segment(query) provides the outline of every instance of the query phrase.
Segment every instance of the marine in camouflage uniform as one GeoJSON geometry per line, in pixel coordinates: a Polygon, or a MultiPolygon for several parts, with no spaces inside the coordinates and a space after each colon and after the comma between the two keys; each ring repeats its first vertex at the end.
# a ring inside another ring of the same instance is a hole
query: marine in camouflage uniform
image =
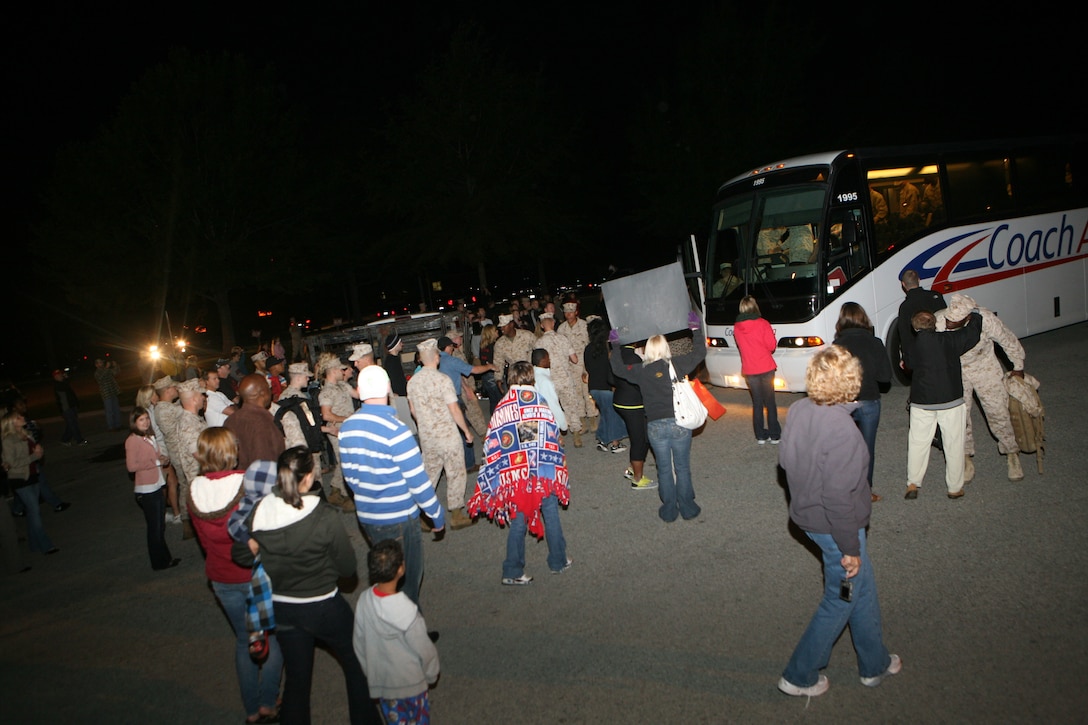
{"type": "MultiPolygon", "coordinates": [[[[320,418],[319,406],[313,401],[307,390],[309,380],[312,376],[306,362],[292,363],[289,367],[289,384],[280,395],[280,403],[295,397],[307,400],[312,414],[318,419],[320,418]]],[[[285,438],[285,442],[287,449],[298,446],[309,447],[298,416],[291,414],[287,414],[280,418],[285,438]]],[[[322,453],[313,453],[315,482],[321,485],[322,479],[322,453]]],[[[270,410],[275,415],[280,404],[274,402],[270,410]]]]}
{"type": "Polygon", "coordinates": [[[532,351],[536,347],[537,339],[533,333],[516,327],[511,315],[499,315],[499,327],[503,334],[495,341],[493,349],[493,362],[500,376],[516,362],[523,361],[531,364],[532,351]]]}
{"type": "Polygon", "coordinates": [[[980,342],[960,357],[967,419],[965,441],[965,481],[973,479],[975,448],[971,413],[973,404],[973,394],[977,395],[991,432],[998,440],[999,452],[1006,455],[1009,480],[1016,481],[1024,478],[1019,459],[1019,449],[1010,419],[1008,394],[1004,384],[1005,370],[996,355],[994,345],[999,345],[1013,365],[1013,372],[1022,375],[1026,355],[1022,345],[1013,332],[990,310],[978,307],[974,300],[967,295],[953,294],[946,309],[936,314],[938,332],[959,327],[976,307],[982,318],[982,332],[980,342]]]}
{"type": "Polygon", "coordinates": [[[472,433],[459,406],[458,396],[449,377],[438,369],[439,357],[435,340],[427,340],[420,344],[419,349],[422,368],[412,376],[407,385],[409,405],[418,427],[421,452],[426,476],[437,486],[441,473],[445,470],[447,506],[451,528],[457,529],[474,523],[464,510],[467,479],[464,444],[473,440],[472,433]]]}
{"type": "Polygon", "coordinates": [[[557,333],[565,337],[568,341],[577,358],[577,379],[583,400],[584,416],[591,419],[589,423],[589,431],[595,431],[597,426],[597,419],[599,412],[588,388],[588,377],[585,373],[584,360],[584,352],[589,343],[589,337],[587,321],[578,317],[578,305],[574,302],[563,303],[564,322],[560,323],[557,328],[557,333]]]}
{"type": "MultiPolygon", "coordinates": [[[[172,462],[179,474],[179,503],[184,521],[188,521],[188,502],[189,485],[199,474],[199,464],[195,457],[199,434],[209,426],[199,413],[204,403],[204,398],[199,379],[193,378],[180,383],[178,387],[181,396],[178,416],[175,423],[176,447],[171,447],[172,462]]],[[[183,538],[191,538],[188,524],[183,538]]]]}
{"type": "MultiPolygon", "coordinates": [[[[164,452],[170,459],[172,463],[177,463],[174,467],[178,476],[180,485],[185,473],[180,467],[180,456],[176,455],[174,451],[180,451],[177,433],[177,422],[180,417],[182,410],[175,396],[169,400],[162,399],[154,405],[154,417],[162,432],[165,446],[164,452]]],[[[164,393],[170,394],[160,390],[160,396],[164,393]]]]}
{"type": "Polygon", "coordinates": [[[161,439],[162,453],[170,459],[170,464],[163,469],[168,485],[168,493],[171,509],[179,518],[169,520],[173,523],[181,523],[181,515],[183,503],[177,499],[184,474],[173,452],[178,446],[176,428],[181,409],[178,400],[177,384],[169,375],[155,381],[155,388],[159,396],[158,402],[154,403],[152,414],[153,425],[157,426],[158,434],[161,439]]]}
{"type": "Polygon", "coordinates": [[[548,313],[543,313],[541,321],[542,333],[537,342],[537,347],[547,350],[551,363],[551,379],[559,398],[558,403],[566,416],[569,430],[574,436],[574,445],[581,448],[581,434],[584,428],[582,419],[587,416],[584,399],[582,394],[581,375],[583,367],[570,359],[581,360],[581,356],[576,356],[567,338],[556,333],[554,329],[555,321],[548,313]]]}
{"type": "Polygon", "coordinates": [[[318,396],[320,409],[328,427],[334,431],[326,434],[331,443],[336,461],[329,475],[329,489],[325,492],[330,502],[340,507],[345,500],[354,501],[353,495],[347,491],[340,462],[340,445],[338,433],[342,420],[350,417],[355,411],[351,387],[343,378],[342,366],[337,356],[329,354],[328,358],[322,357],[318,364],[318,370],[324,381],[318,396]],[[342,379],[336,379],[338,372],[342,379]],[[331,416],[326,413],[326,409],[331,412],[331,416]]]}

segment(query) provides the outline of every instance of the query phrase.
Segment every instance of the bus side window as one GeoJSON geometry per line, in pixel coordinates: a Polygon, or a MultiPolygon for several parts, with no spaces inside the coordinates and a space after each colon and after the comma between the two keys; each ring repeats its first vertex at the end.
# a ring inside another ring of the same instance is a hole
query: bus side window
{"type": "Polygon", "coordinates": [[[938,175],[934,174],[925,177],[922,195],[922,212],[925,218],[925,226],[942,225],[945,220],[945,209],[938,175]]]}
{"type": "Polygon", "coordinates": [[[1081,206],[1086,203],[1084,186],[1074,185],[1073,170],[1079,160],[1068,149],[1046,148],[1027,153],[1023,152],[1014,159],[1015,169],[1013,196],[1016,207],[1019,211],[1045,210],[1052,207],[1056,201],[1062,205],[1081,206]]]}
{"type": "Polygon", "coordinates": [[[885,188],[870,183],[869,187],[870,199],[870,205],[873,217],[873,232],[878,256],[882,256],[886,251],[895,246],[896,239],[895,226],[890,223],[888,202],[885,193],[885,188]]]}
{"type": "Polygon", "coordinates": [[[1006,160],[1002,158],[982,161],[949,162],[946,167],[949,187],[947,197],[952,218],[968,218],[1012,209],[1011,187],[1006,160]]]}

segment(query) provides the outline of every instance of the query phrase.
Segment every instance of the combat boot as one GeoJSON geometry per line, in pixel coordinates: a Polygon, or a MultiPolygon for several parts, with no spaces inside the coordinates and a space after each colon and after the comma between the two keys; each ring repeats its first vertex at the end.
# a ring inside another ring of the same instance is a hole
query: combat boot
{"type": "Polygon", "coordinates": [[[581,434],[581,432],[573,432],[573,443],[575,448],[581,448],[583,445],[581,434]]]}
{"type": "Polygon", "coordinates": [[[964,473],[964,482],[966,483],[971,481],[975,474],[975,469],[972,456],[965,456],[964,473]]]}
{"type": "Polygon", "coordinates": [[[1023,479],[1024,475],[1019,458],[1019,454],[1015,452],[1007,454],[1008,478],[1011,481],[1019,481],[1023,479]]]}
{"type": "Polygon", "coordinates": [[[458,530],[475,524],[476,520],[468,516],[464,509],[463,508],[453,510],[448,512],[448,520],[450,528],[454,530],[458,530]]]}
{"type": "Polygon", "coordinates": [[[341,502],[339,505],[342,511],[349,513],[356,513],[356,509],[353,497],[351,496],[341,496],[341,502]]]}

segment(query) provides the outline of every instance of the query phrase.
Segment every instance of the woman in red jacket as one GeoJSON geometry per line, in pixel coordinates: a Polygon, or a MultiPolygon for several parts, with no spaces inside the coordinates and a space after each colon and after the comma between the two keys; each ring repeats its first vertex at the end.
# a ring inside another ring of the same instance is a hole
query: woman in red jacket
{"type": "Polygon", "coordinates": [[[239,566],[232,559],[232,540],[227,529],[227,522],[244,495],[243,483],[244,471],[237,470],[238,440],[231,431],[220,426],[203,430],[198,438],[195,457],[200,467],[200,474],[190,483],[188,505],[194,530],[206,556],[205,571],[216,597],[227,615],[235,634],[235,667],[248,722],[278,722],[277,700],[283,661],[280,647],[273,634],[268,637],[268,657],[261,663],[255,662],[249,653],[249,635],[246,624],[247,597],[251,578],[251,568],[239,566]]]}
{"type": "Polygon", "coordinates": [[[157,570],[172,568],[181,561],[173,557],[165,541],[165,503],[164,489],[166,483],[163,473],[163,466],[169,466],[170,460],[159,448],[148,411],[143,407],[135,406],[130,415],[130,433],[125,442],[126,462],[127,470],[134,475],[134,489],[136,502],[144,512],[147,525],[147,543],[152,569],[157,570]]]}
{"type": "Polygon", "coordinates": [[[762,318],[759,307],[754,297],[747,295],[739,303],[739,313],[734,328],[734,339],[740,353],[742,369],[753,403],[753,428],[757,443],[763,445],[769,441],[776,445],[780,442],[781,428],[778,419],[774,387],[774,379],[777,366],[773,358],[777,342],[769,322],[762,318]]]}

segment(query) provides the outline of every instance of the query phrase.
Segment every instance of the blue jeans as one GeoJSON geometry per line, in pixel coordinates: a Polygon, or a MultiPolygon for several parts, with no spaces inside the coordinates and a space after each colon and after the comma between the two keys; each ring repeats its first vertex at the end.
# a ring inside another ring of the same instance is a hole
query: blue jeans
{"type": "Polygon", "coordinates": [[[808,687],[817,683],[820,669],[827,667],[834,644],[848,623],[857,658],[860,677],[873,677],[881,675],[890,663],[890,656],[883,643],[881,617],[873,568],[867,554],[866,532],[862,528],[859,532],[861,565],[858,572],[853,578],[853,601],[847,602],[839,598],[840,582],[845,576],[845,571],[841,564],[842,554],[831,535],[806,532],[807,536],[819,546],[823,553],[824,593],[821,601],[782,675],[789,682],[799,687],[808,687]]]}
{"type": "MultiPolygon", "coordinates": [[[[54,509],[63,503],[61,499],[56,495],[48,485],[44,475],[44,466],[40,465],[38,477],[39,500],[47,504],[54,509]]],[[[20,497],[13,497],[12,507],[12,511],[15,515],[20,516],[24,514],[26,509],[20,497]]]]}
{"type": "Polygon", "coordinates": [[[249,583],[224,583],[212,581],[212,588],[226,615],[235,635],[235,667],[244,706],[247,716],[258,714],[260,709],[275,710],[283,664],[281,648],[275,636],[270,634],[268,655],[262,666],[255,663],[248,652],[249,634],[246,623],[246,602],[249,590],[249,583]]]}
{"type": "Polygon", "coordinates": [[[111,431],[117,430],[122,428],[122,416],[118,398],[116,397],[103,398],[107,429],[111,431]]]}
{"type": "Polygon", "coordinates": [[[871,489],[873,484],[873,473],[874,469],[876,437],[881,413],[881,399],[859,401],[859,406],[852,412],[852,416],[856,423],[866,443],[870,457],[868,471],[868,480],[871,489]]]}
{"type": "Polygon", "coordinates": [[[600,442],[607,444],[627,437],[626,426],[613,406],[614,390],[590,390],[590,395],[596,403],[601,416],[598,423],[597,438],[600,442]]]}
{"type": "MultiPolygon", "coordinates": [[[[541,513],[544,519],[545,537],[548,548],[547,564],[551,571],[561,571],[567,563],[566,544],[559,517],[559,505],[555,495],[551,495],[541,500],[541,513]]],[[[527,521],[523,512],[519,512],[516,517],[510,520],[506,549],[506,558],[503,563],[502,574],[503,578],[516,578],[524,575],[525,561],[525,541],[527,530],[527,521]]]]}
{"type": "Polygon", "coordinates": [[[333,654],[339,663],[344,675],[348,699],[350,722],[354,725],[365,723],[381,724],[382,720],[377,707],[370,699],[368,681],[354,652],[352,640],[354,621],[353,609],[339,593],[328,599],[306,603],[274,603],[278,639],[282,651],[285,670],[284,696],[281,712],[281,722],[290,725],[297,723],[308,725],[311,721],[311,691],[315,646],[319,643],[333,654]]]}
{"type": "Polygon", "coordinates": [[[696,503],[690,468],[691,431],[677,425],[672,417],[648,421],[647,427],[650,445],[654,453],[659,481],[658,493],[662,504],[659,510],[659,517],[666,522],[674,522],[679,514],[686,520],[696,518],[702,510],[696,503]]]}
{"type": "Polygon", "coordinates": [[[172,555],[165,541],[165,505],[164,486],[153,492],[144,494],[135,493],[135,501],[144,513],[147,530],[147,546],[151,565],[154,570],[167,569],[172,560],[172,555]]]}
{"type": "Polygon", "coordinates": [[[79,412],[75,409],[70,408],[62,412],[65,425],[61,438],[62,443],[72,442],[79,443],[85,440],[79,426],[79,412]]]}
{"type": "Polygon", "coordinates": [[[464,457],[466,470],[472,468],[475,464],[474,445],[463,440],[462,442],[464,450],[464,457]]]}
{"type": "MultiPolygon", "coordinates": [[[[475,464],[474,444],[471,444],[466,441],[464,441],[462,436],[462,443],[464,450],[464,457],[466,470],[472,468],[475,464]]],[[[467,422],[467,411],[465,403],[459,399],[459,406],[463,416],[465,416],[467,422]]]]}
{"type": "Polygon", "coordinates": [[[32,483],[14,489],[15,494],[22,503],[26,511],[27,527],[27,536],[29,547],[32,552],[47,552],[55,547],[44,529],[39,502],[40,492],[38,483],[32,483]]]}
{"type": "Polygon", "coordinates": [[[781,430],[777,414],[774,386],[774,380],[775,370],[762,374],[745,376],[753,404],[753,430],[757,440],[780,439],[781,430]],[[764,414],[766,414],[766,425],[764,421],[764,414]]]}
{"type": "Polygon", "coordinates": [[[418,606],[424,567],[423,554],[423,543],[419,517],[413,517],[401,522],[381,525],[363,524],[363,528],[369,540],[371,546],[385,539],[393,539],[399,542],[404,552],[405,573],[402,581],[401,590],[418,606]]]}
{"type": "Polygon", "coordinates": [[[483,390],[488,399],[489,407],[489,420],[502,396],[500,389],[495,377],[495,373],[490,371],[482,374],[481,379],[483,390]]]}

